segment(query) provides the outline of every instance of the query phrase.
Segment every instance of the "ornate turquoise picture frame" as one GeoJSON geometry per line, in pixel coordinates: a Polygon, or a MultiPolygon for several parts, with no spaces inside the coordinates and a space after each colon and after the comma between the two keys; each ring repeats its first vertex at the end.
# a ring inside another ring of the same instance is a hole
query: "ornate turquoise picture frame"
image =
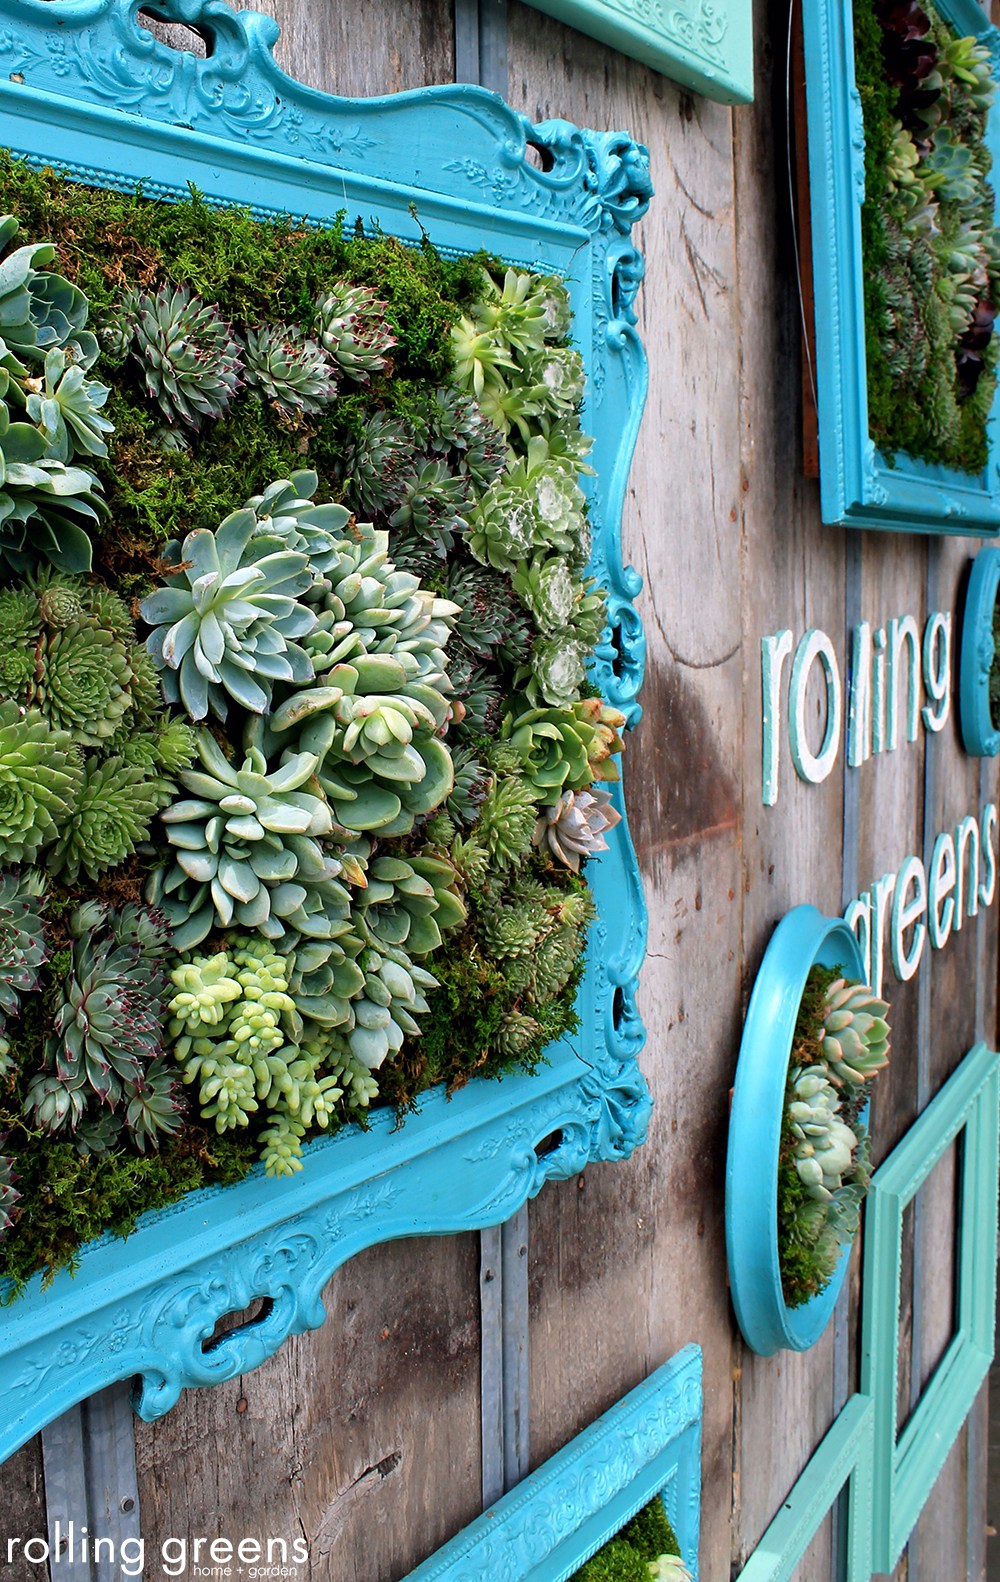
{"type": "MultiPolygon", "coordinates": [[[[1000,530],[1000,455],[997,448],[997,399],[987,426],[987,463],[979,473],[967,473],[900,452],[884,455],[871,438],[866,344],[865,273],[862,255],[862,209],[866,195],[866,143],[861,101],[855,71],[855,6],[851,0],[820,0],[802,7],[808,126],[808,153],[815,311],[816,380],[819,429],[821,508],[825,523],[903,531],[993,536],[1000,530]]],[[[989,53],[995,83],[1000,55],[1000,36],[975,0],[937,0],[936,12],[962,36],[974,37],[989,53]]],[[[996,163],[1000,147],[1000,111],[994,103],[987,120],[985,143],[996,163]]]]}
{"type": "MultiPolygon", "coordinates": [[[[651,199],[647,155],[626,133],[591,133],[557,120],[537,127],[480,88],[451,86],[364,102],[333,99],[286,78],[272,59],[278,25],[254,11],[233,12],[220,0],[160,0],[153,13],[196,29],[205,41],[205,58],[169,47],[137,23],[139,0],[0,0],[0,143],[37,167],[51,166],[79,181],[169,201],[196,187],[209,204],[250,206],[256,216],[293,215],[317,224],[339,213],[417,245],[425,232],[446,256],[488,250],[508,262],[566,277],[587,378],[585,421],[596,438],[589,498],[594,574],[609,592],[607,628],[593,670],[605,697],[635,723],[645,650],[634,599],[641,583],[621,559],[619,519],[647,382],[633,305],[644,267],[630,233],[651,199]]],[[[349,1130],[308,1145],[301,1174],[273,1181],[257,1170],[238,1186],[194,1192],[169,1210],[145,1216],[126,1242],[105,1238],[84,1248],[75,1277],[61,1272],[45,1290],[38,1279],[0,1315],[0,1387],[9,1406],[0,1430],[0,1461],[73,1403],[116,1380],[136,1378],[135,1408],[147,1420],[166,1412],[186,1386],[212,1384],[257,1367],[289,1336],[323,1322],[322,1288],[340,1263],[368,1245],[396,1237],[449,1233],[503,1222],[548,1180],[570,1178],[590,1160],[625,1158],[644,1138],[651,1100],[636,1060],[644,1037],[634,998],[645,939],[645,910],[637,865],[624,818],[588,874],[598,908],[577,1003],[580,1029],[552,1046],[538,1074],[471,1082],[452,1097],[432,1090],[400,1126],[390,1111],[374,1113],[368,1131],[349,1130]],[[213,1341],[218,1319],[253,1308],[253,1318],[213,1341]]]]}
{"type": "Polygon", "coordinates": [[[699,1347],[689,1344],[408,1576],[408,1582],[564,1582],[656,1495],[661,1495],[685,1563],[697,1582],[701,1479],[702,1361],[699,1347]]]}
{"type": "Polygon", "coordinates": [[[1000,750],[1000,734],[993,722],[990,693],[990,677],[997,660],[994,624],[1000,581],[1000,548],[988,544],[978,553],[971,567],[965,598],[962,619],[959,676],[959,717],[964,750],[972,756],[995,757],[1000,750]]]}
{"type": "Polygon", "coordinates": [[[626,55],[636,59],[706,97],[730,104],[749,103],[753,98],[753,43],[752,8],[748,0],[683,0],[679,5],[670,0],[528,0],[529,4],[626,55]]]}

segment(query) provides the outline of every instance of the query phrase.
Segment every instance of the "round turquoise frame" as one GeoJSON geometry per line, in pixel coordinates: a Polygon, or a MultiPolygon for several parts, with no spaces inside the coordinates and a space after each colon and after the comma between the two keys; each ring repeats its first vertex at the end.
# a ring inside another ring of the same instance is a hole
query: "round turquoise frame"
{"type": "Polygon", "coordinates": [[[959,710],[962,739],[966,753],[975,756],[996,756],[1000,750],[1000,734],[992,724],[989,697],[989,679],[994,659],[993,617],[1000,583],[1000,548],[986,545],[977,555],[972,566],[964,607],[961,643],[959,686],[959,710]]]}
{"type": "Polygon", "coordinates": [[[726,1242],[731,1295],[739,1326],[749,1347],[767,1357],[782,1349],[806,1351],[818,1341],[832,1315],[847,1269],[851,1248],[845,1248],[827,1289],[802,1306],[791,1310],[784,1301],[779,1270],[777,1214],[777,1171],[787,1072],[797,1015],[808,975],[814,965],[843,968],[845,975],[864,982],[866,973],[856,936],[842,919],[830,919],[809,904],[793,908],[779,923],[766,950],[749,1003],[740,1050],[731,1110],[726,1179],[726,1242]]]}

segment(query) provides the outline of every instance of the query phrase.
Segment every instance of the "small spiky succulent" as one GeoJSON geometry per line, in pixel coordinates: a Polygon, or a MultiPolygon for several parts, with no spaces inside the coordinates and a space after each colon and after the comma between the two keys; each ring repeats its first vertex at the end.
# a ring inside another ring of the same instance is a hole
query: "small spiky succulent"
{"type": "Polygon", "coordinates": [[[322,347],[297,327],[289,324],[276,324],[248,330],[244,338],[243,357],[246,383],[289,415],[301,412],[310,415],[322,411],[336,399],[336,380],[334,371],[322,347]]]}
{"type": "Polygon", "coordinates": [[[166,1019],[164,962],[170,938],[161,916],[133,905],[118,913],[95,901],[78,908],[69,921],[73,942],[70,970],[62,985],[52,1031],[45,1045],[45,1067],[30,1082],[25,1107],[35,1123],[50,1131],[74,1130],[94,1102],[124,1111],[125,1124],[142,1147],[175,1126],[170,1095],[154,1065],[163,1049],[163,1025],[166,1019]]]}
{"type": "Polygon", "coordinates": [[[824,999],[820,1047],[833,1084],[857,1088],[888,1064],[890,1028],[885,1019],[889,1009],[888,1003],[874,995],[866,984],[849,983],[842,977],[830,984],[824,999]]]}
{"type": "Polygon", "coordinates": [[[65,729],[81,746],[98,747],[113,737],[132,707],[131,686],[133,675],[128,648],[111,632],[85,619],[49,631],[37,649],[36,676],[27,699],[55,728],[65,729]]]}
{"type": "Polygon", "coordinates": [[[17,1014],[21,996],[38,988],[38,973],[48,956],[43,907],[45,888],[44,878],[37,870],[0,873],[0,1076],[10,1069],[10,1047],[5,1035],[6,1018],[17,1014]]]}
{"type": "Polygon", "coordinates": [[[580,862],[595,853],[608,850],[604,832],[616,826],[622,815],[611,806],[611,793],[596,786],[589,789],[565,792],[555,804],[543,808],[536,825],[533,839],[536,846],[546,845],[557,860],[575,872],[579,872],[580,862]]]}
{"type": "Polygon", "coordinates": [[[378,411],[369,416],[345,453],[344,464],[348,500],[362,518],[391,513],[399,503],[402,483],[414,470],[417,459],[417,447],[412,433],[402,421],[383,411],[378,411]]]}
{"type": "Polygon", "coordinates": [[[154,815],[168,802],[174,788],[170,782],[150,774],[145,767],[130,765],[118,756],[101,761],[93,756],[87,760],[81,782],[61,826],[56,843],[46,857],[48,867],[67,884],[74,884],[82,871],[92,880],[124,862],[148,836],[154,815]]]}
{"type": "Polygon", "coordinates": [[[14,1222],[14,1209],[21,1196],[14,1184],[16,1177],[16,1161],[2,1153],[7,1141],[6,1137],[0,1135],[0,1239],[10,1229],[14,1222]]]}
{"type": "Polygon", "coordinates": [[[399,502],[390,519],[390,525],[406,538],[426,542],[442,561],[454,547],[456,536],[463,536],[468,528],[465,515],[471,504],[471,494],[467,480],[461,476],[452,474],[442,460],[432,458],[400,480],[397,491],[399,502]]]}
{"type": "Polygon", "coordinates": [[[83,781],[83,766],[80,754],[67,732],[53,728],[36,710],[26,711],[13,702],[0,703],[0,863],[32,862],[41,849],[52,844],[71,815],[83,781]]]}
{"type": "Polygon", "coordinates": [[[184,285],[172,288],[164,283],[156,293],[133,294],[123,305],[122,312],[131,325],[131,353],[140,366],[150,398],[157,403],[167,423],[196,430],[205,419],[216,419],[226,412],[240,384],[242,365],[239,346],[217,308],[207,304],[184,285]]]}
{"type": "Polygon", "coordinates": [[[386,367],[388,353],[397,342],[385,318],[387,304],[377,298],[374,292],[363,286],[354,286],[342,280],[320,296],[316,306],[316,326],[323,345],[343,375],[358,383],[369,384],[371,374],[386,367]]]}
{"type": "Polygon", "coordinates": [[[314,583],[307,555],[286,549],[282,539],[259,534],[259,519],[251,506],[228,515],[216,532],[200,528],[168,546],[163,560],[176,569],[168,575],[167,584],[142,602],[142,618],[155,629],[146,647],[162,674],[167,700],[182,703],[194,720],[202,720],[211,711],[224,720],[228,716],[229,699],[258,714],[269,706],[274,680],[303,684],[313,678],[312,662],[298,641],[316,625],[316,616],[301,600],[314,583]]]}
{"type": "Polygon", "coordinates": [[[488,851],[492,864],[499,868],[509,867],[518,862],[530,848],[538,813],[538,794],[527,781],[516,777],[495,778],[481,805],[479,817],[474,827],[476,838],[488,851]]]}

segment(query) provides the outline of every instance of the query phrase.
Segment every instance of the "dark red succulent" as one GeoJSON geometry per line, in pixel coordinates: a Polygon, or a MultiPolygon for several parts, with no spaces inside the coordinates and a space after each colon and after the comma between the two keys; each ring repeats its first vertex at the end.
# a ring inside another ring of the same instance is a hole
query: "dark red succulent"
{"type": "Polygon", "coordinates": [[[989,344],[993,332],[997,309],[988,299],[980,299],[975,306],[968,327],[959,339],[956,354],[956,365],[961,399],[967,399],[974,394],[984,368],[984,354],[989,344]]]}
{"type": "Polygon", "coordinates": [[[927,110],[938,96],[940,89],[927,89],[922,86],[935,69],[938,59],[937,45],[928,36],[931,24],[928,15],[915,0],[878,0],[876,11],[883,30],[882,52],[888,80],[900,90],[899,113],[906,122],[913,113],[927,110]]]}

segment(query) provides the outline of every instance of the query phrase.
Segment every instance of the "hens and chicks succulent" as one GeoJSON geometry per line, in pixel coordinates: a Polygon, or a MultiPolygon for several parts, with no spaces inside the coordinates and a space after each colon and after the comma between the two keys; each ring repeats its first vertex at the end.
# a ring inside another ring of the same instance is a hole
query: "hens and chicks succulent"
{"type": "Polygon", "coordinates": [[[868,197],[863,225],[871,274],[866,288],[882,366],[873,371],[873,435],[881,445],[977,472],[983,464],[984,426],[994,388],[996,355],[991,340],[1000,287],[1000,233],[995,224],[993,192],[987,181],[991,158],[985,139],[986,118],[994,97],[989,47],[971,37],[959,38],[933,8],[908,0],[866,0],[860,14],[877,35],[878,48],[862,49],[859,56],[868,146],[868,197]]]}
{"type": "Polygon", "coordinates": [[[813,968],[802,1003],[788,1072],[782,1150],[784,1191],[779,1193],[779,1240],[786,1299],[795,1307],[823,1289],[833,1274],[843,1246],[850,1244],[857,1232],[861,1207],[872,1171],[868,1134],[860,1118],[867,1101],[866,1083],[888,1064],[889,1043],[888,1004],[874,995],[868,985],[853,983],[823,969],[813,968]]]}
{"type": "MultiPolygon", "coordinates": [[[[390,380],[396,336],[373,289],[335,279],[317,297],[311,321],[239,326],[185,285],[128,290],[92,334],[84,293],[48,268],[56,253],[47,243],[10,250],[17,222],[0,220],[0,687],[0,1076],[20,1098],[27,1126],[71,1142],[81,1156],[156,1149],[184,1129],[191,1111],[217,1135],[252,1133],[273,1176],[299,1169],[304,1137],[362,1113],[379,1097],[379,1070],[422,1033],[449,935],[500,1006],[484,1058],[532,1065],[552,1034],[551,1005],[572,991],[594,906],[578,872],[621,817],[610,800],[623,717],[592,693],[585,665],[605,626],[604,596],[584,574],[590,546],[581,475],[589,446],[576,415],[584,388],[580,354],[566,346],[570,299],[557,279],[483,272],[480,295],[453,329],[454,385],[417,392],[403,415],[374,401],[355,418],[339,479],[306,467],[270,481],[218,521],[158,547],[128,603],[92,573],[102,485],[78,459],[108,456],[107,386],[89,376],[100,352],[156,413],[152,439],[165,462],[252,396],[308,441],[309,423],[345,394],[390,380]],[[20,1068],[15,1030],[41,1008],[34,1068],[20,1068]]],[[[0,1234],[20,1210],[16,1151],[0,1139],[0,1234]]]]}

